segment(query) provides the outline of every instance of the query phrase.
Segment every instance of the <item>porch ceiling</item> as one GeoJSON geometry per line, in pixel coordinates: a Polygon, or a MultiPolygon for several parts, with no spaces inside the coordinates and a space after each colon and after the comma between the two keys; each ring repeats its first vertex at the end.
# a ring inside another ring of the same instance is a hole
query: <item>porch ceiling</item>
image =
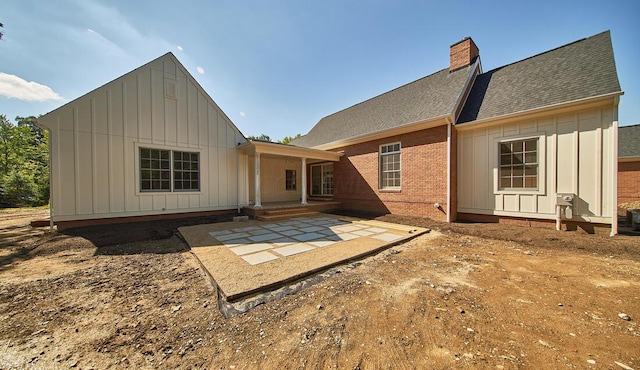
{"type": "Polygon", "coordinates": [[[251,140],[244,143],[238,147],[239,150],[248,155],[257,154],[262,154],[300,158],[304,158],[312,160],[333,161],[338,161],[342,155],[342,153],[306,148],[283,144],[257,141],[251,141],[251,140]]]}

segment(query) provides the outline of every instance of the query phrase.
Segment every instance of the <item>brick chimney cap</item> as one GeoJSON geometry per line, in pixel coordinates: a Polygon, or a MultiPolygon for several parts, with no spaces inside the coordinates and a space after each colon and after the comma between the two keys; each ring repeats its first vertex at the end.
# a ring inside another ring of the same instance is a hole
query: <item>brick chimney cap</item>
{"type": "Polygon", "coordinates": [[[472,38],[470,36],[466,36],[468,37],[465,37],[461,40],[451,45],[450,47],[452,47],[461,43],[465,41],[470,40],[473,42],[472,38]]]}

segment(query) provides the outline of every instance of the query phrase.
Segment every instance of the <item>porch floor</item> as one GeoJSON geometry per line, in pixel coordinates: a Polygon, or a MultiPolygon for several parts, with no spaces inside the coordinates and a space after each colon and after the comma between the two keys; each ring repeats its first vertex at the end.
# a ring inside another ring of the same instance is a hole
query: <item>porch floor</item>
{"type": "Polygon", "coordinates": [[[254,220],[190,226],[177,229],[189,245],[192,251],[213,279],[221,294],[229,303],[251,295],[269,291],[340,264],[376,253],[389,247],[429,231],[425,229],[376,221],[322,214],[316,217],[301,217],[275,222],[264,222],[254,220]]]}

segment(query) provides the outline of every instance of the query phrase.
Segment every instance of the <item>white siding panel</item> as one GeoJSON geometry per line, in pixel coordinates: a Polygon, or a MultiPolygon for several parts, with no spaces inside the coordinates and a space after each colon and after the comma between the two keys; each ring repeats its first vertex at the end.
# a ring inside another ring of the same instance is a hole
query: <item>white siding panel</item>
{"type": "Polygon", "coordinates": [[[152,197],[153,209],[153,210],[158,211],[164,211],[166,208],[166,196],[164,195],[155,195],[152,197]]]}
{"type": "Polygon", "coordinates": [[[77,152],[75,153],[77,166],[75,175],[76,181],[76,214],[90,214],[94,213],[93,206],[93,165],[92,142],[92,134],[84,132],[77,132],[76,143],[77,152]]]}
{"type": "Polygon", "coordinates": [[[198,208],[201,206],[200,203],[200,195],[196,194],[189,194],[189,208],[194,209],[198,208]]]}
{"type": "Polygon", "coordinates": [[[236,183],[237,179],[237,151],[233,149],[227,149],[227,161],[228,163],[226,179],[227,181],[227,205],[231,206],[237,204],[237,187],[236,183]]]}
{"type": "Polygon", "coordinates": [[[557,193],[577,193],[577,185],[574,178],[574,172],[577,161],[575,154],[577,150],[575,137],[577,128],[576,122],[565,117],[563,121],[558,120],[557,131],[558,129],[557,142],[557,193]]]}
{"type": "Polygon", "coordinates": [[[142,196],[143,195],[139,196],[140,211],[149,211],[153,210],[153,196],[151,195],[146,195],[142,196]]]}
{"type": "Polygon", "coordinates": [[[462,152],[461,161],[458,162],[459,170],[460,171],[458,177],[459,181],[458,185],[459,193],[459,206],[463,208],[473,208],[473,184],[475,180],[473,176],[473,138],[472,133],[465,132],[460,135],[462,139],[461,145],[458,146],[462,152]]]}
{"type": "Polygon", "coordinates": [[[199,138],[198,144],[201,146],[208,146],[208,128],[209,124],[208,115],[208,103],[204,94],[201,91],[198,96],[198,140],[199,138]]]}
{"type": "Polygon", "coordinates": [[[209,151],[216,150],[211,148],[205,147],[200,152],[200,166],[201,170],[200,175],[200,190],[201,188],[200,197],[200,203],[202,207],[211,206],[210,200],[209,183],[209,174],[211,170],[209,162],[209,151]]]}
{"type": "Polygon", "coordinates": [[[503,199],[504,204],[503,206],[505,211],[519,212],[519,197],[518,195],[510,194],[504,194],[503,199]]]}
{"type": "Polygon", "coordinates": [[[116,213],[125,212],[125,180],[124,171],[125,167],[124,162],[124,138],[121,136],[111,136],[110,175],[110,211],[116,213]]]}
{"type": "Polygon", "coordinates": [[[124,136],[124,117],[123,94],[123,87],[122,83],[116,83],[112,85],[112,89],[109,93],[109,102],[108,106],[109,112],[110,128],[109,132],[111,135],[124,136]]]}
{"type": "Polygon", "coordinates": [[[536,211],[536,195],[527,194],[523,194],[519,196],[519,200],[520,202],[518,211],[520,212],[535,213],[536,211]]]}
{"type": "Polygon", "coordinates": [[[92,108],[91,99],[87,96],[80,98],[76,107],[76,128],[79,132],[83,132],[88,133],[92,132],[92,108]]]}
{"type": "Polygon", "coordinates": [[[177,117],[178,101],[175,99],[165,98],[165,108],[166,140],[167,144],[172,145],[176,145],[178,141],[178,134],[177,132],[178,128],[177,117]]]}
{"type": "Polygon", "coordinates": [[[110,199],[109,176],[109,140],[108,135],[94,134],[94,150],[95,152],[93,168],[94,172],[93,195],[94,209],[94,213],[110,213],[110,199]]]}
{"type": "Polygon", "coordinates": [[[187,144],[189,136],[188,135],[189,130],[188,123],[188,84],[187,79],[184,75],[180,75],[177,82],[178,97],[177,106],[177,133],[178,143],[187,144]]]}
{"type": "Polygon", "coordinates": [[[178,203],[177,205],[178,199],[178,195],[176,194],[170,194],[166,196],[166,209],[169,210],[176,210],[178,207],[178,203]]]}
{"type": "Polygon", "coordinates": [[[136,195],[139,185],[138,185],[136,169],[136,160],[137,156],[135,152],[135,138],[125,138],[124,157],[124,167],[125,189],[125,203],[126,211],[131,212],[140,211],[140,203],[139,196],[136,195]]]}
{"type": "Polygon", "coordinates": [[[489,175],[488,156],[489,149],[487,145],[486,130],[482,130],[476,133],[473,138],[473,177],[474,181],[473,194],[473,208],[483,209],[487,209],[488,206],[487,197],[491,194],[488,186],[490,177],[489,175]]]}
{"type": "Polygon", "coordinates": [[[176,63],[169,59],[165,59],[164,62],[164,71],[166,76],[169,77],[175,78],[176,72],[176,63]]]}
{"type": "Polygon", "coordinates": [[[613,211],[613,206],[612,201],[613,195],[613,178],[611,175],[612,171],[613,161],[617,161],[617,156],[613,149],[613,118],[611,109],[603,109],[602,114],[602,121],[601,125],[602,129],[602,149],[603,153],[602,170],[603,181],[602,186],[602,212],[603,216],[611,215],[613,211]]]}
{"type": "Polygon", "coordinates": [[[579,157],[578,161],[579,169],[579,180],[578,187],[580,200],[577,205],[577,212],[581,215],[599,216],[600,213],[601,179],[599,175],[600,171],[600,160],[601,152],[598,128],[600,123],[599,116],[594,115],[597,112],[589,112],[588,117],[584,114],[580,114],[579,119],[579,157]]]}
{"type": "Polygon", "coordinates": [[[109,133],[109,125],[108,118],[109,120],[108,97],[107,90],[100,90],[96,91],[96,95],[93,100],[93,119],[94,123],[92,131],[97,134],[101,134],[106,135],[109,133]]]}
{"type": "Polygon", "coordinates": [[[220,148],[225,148],[226,146],[227,134],[227,126],[225,117],[220,113],[218,113],[218,117],[217,122],[218,126],[218,130],[217,134],[218,138],[217,146],[220,148]]]}
{"type": "Polygon", "coordinates": [[[58,176],[55,177],[60,181],[54,185],[55,190],[59,196],[59,201],[57,204],[57,209],[54,209],[55,214],[62,215],[74,215],[76,212],[76,206],[75,157],[75,140],[73,131],[59,130],[58,133],[59,137],[58,150],[58,176]]]}
{"type": "Polygon", "coordinates": [[[208,161],[209,167],[207,189],[209,193],[209,204],[212,206],[220,206],[219,195],[219,179],[220,175],[219,170],[219,162],[218,149],[216,148],[210,147],[208,154],[208,161]]]}
{"type": "Polygon", "coordinates": [[[227,151],[223,148],[218,148],[218,173],[219,175],[217,180],[218,186],[218,198],[220,206],[228,205],[227,199],[228,185],[227,181],[228,167],[227,151]]]}
{"type": "Polygon", "coordinates": [[[197,89],[196,85],[189,81],[188,86],[188,90],[187,94],[188,98],[188,141],[189,145],[197,145],[198,143],[198,98],[199,93],[197,89]]]}
{"type": "Polygon", "coordinates": [[[209,136],[208,141],[208,145],[215,147],[218,145],[218,139],[217,141],[218,131],[218,112],[213,104],[208,104],[208,132],[209,136]]]}
{"type": "Polygon", "coordinates": [[[138,138],[138,93],[137,78],[134,76],[128,76],[123,79],[123,95],[124,117],[125,136],[133,138],[138,138]]]}
{"type": "Polygon", "coordinates": [[[153,128],[151,120],[151,70],[145,70],[137,75],[138,83],[138,123],[139,127],[138,138],[148,140],[152,139],[152,132],[153,128]]]}
{"type": "Polygon", "coordinates": [[[151,96],[151,109],[152,133],[154,142],[161,142],[165,141],[165,109],[164,104],[165,100],[164,93],[164,74],[163,72],[153,69],[151,71],[151,88],[150,92],[151,96]]]}
{"type": "Polygon", "coordinates": [[[236,132],[233,128],[230,122],[226,121],[225,121],[228,127],[227,128],[227,134],[226,143],[225,147],[231,149],[235,149],[237,146],[236,136],[236,132]]]}
{"type": "Polygon", "coordinates": [[[67,106],[62,108],[59,114],[58,124],[60,130],[74,130],[75,120],[74,110],[72,106],[67,106]]]}
{"type": "Polygon", "coordinates": [[[178,209],[183,209],[181,210],[188,209],[190,205],[189,202],[189,195],[187,194],[178,194],[178,200],[177,205],[178,203],[178,209]]]}

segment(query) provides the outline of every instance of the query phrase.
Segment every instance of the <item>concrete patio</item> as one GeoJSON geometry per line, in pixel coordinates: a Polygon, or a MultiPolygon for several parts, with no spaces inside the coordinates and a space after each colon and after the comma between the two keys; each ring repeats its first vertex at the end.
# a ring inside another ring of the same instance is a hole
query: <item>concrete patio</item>
{"type": "Polygon", "coordinates": [[[283,285],[328,269],[334,266],[370,255],[429,231],[428,229],[361,219],[322,214],[316,217],[299,217],[276,222],[265,222],[253,220],[181,227],[179,231],[195,255],[214,280],[225,299],[230,302],[255,294],[275,289],[283,285]]]}

